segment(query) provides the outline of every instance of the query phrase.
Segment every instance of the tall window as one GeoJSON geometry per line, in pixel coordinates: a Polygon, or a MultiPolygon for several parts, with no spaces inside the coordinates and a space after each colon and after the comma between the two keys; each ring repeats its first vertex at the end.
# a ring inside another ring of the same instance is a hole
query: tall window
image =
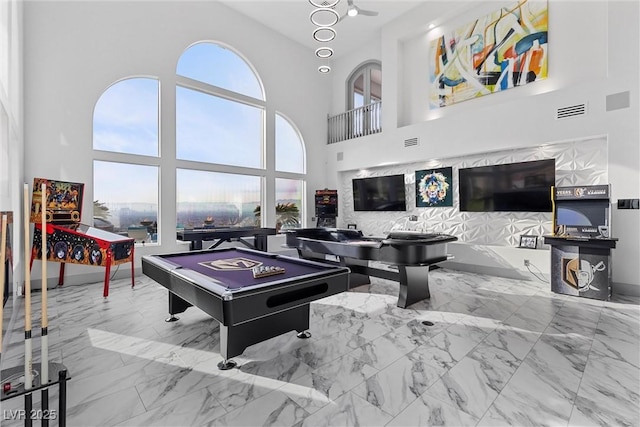
{"type": "MultiPolygon", "coordinates": [[[[304,145],[300,133],[289,119],[276,112],[276,133],[275,137],[276,155],[276,171],[297,174],[305,174],[305,156],[304,145]]],[[[276,178],[276,192],[275,196],[276,206],[276,227],[293,228],[299,227],[302,222],[304,182],[301,176],[299,179],[283,178],[276,178]]]]}
{"type": "Polygon", "coordinates": [[[301,214],[303,207],[304,181],[300,180],[280,178],[276,178],[275,186],[276,188],[276,228],[298,228],[301,224],[301,214]]]}
{"type": "Polygon", "coordinates": [[[261,191],[261,177],[253,176],[205,171],[178,169],[176,178],[177,198],[177,217],[178,227],[227,226],[249,226],[256,225],[256,208],[260,207],[261,191]]]}
{"type": "Polygon", "coordinates": [[[158,214],[159,180],[159,170],[158,166],[151,166],[94,160],[94,226],[134,238],[138,241],[149,242],[155,242],[157,238],[156,231],[158,214]]]}
{"type": "MultiPolygon", "coordinates": [[[[155,241],[158,229],[173,230],[165,224],[160,228],[158,222],[163,211],[171,218],[175,208],[177,227],[273,225],[284,218],[287,227],[301,224],[304,191],[305,157],[304,145],[300,134],[292,122],[280,114],[266,115],[267,104],[262,83],[249,62],[227,46],[212,42],[199,42],[187,48],[177,61],[175,97],[175,133],[163,135],[162,152],[176,153],[168,158],[161,154],[159,137],[160,81],[148,78],[131,78],[115,83],[105,91],[95,105],[94,118],[94,224],[122,234],[133,233],[139,237],[141,228],[148,230],[146,241],[155,241]],[[269,201],[276,200],[276,213],[265,218],[260,214],[266,191],[275,188],[275,194],[268,194],[269,201]],[[266,120],[275,121],[276,134],[274,144],[265,144],[266,120]],[[267,170],[265,146],[275,146],[275,170],[267,170]],[[175,171],[175,189],[160,180],[167,175],[167,167],[175,171]],[[283,205],[288,216],[280,215],[283,205]]],[[[174,234],[166,239],[175,240],[174,234]]]]}
{"type": "Polygon", "coordinates": [[[94,201],[93,224],[97,227],[120,234],[134,237],[138,241],[157,242],[157,223],[159,215],[159,169],[156,163],[159,152],[159,83],[157,79],[145,78],[130,78],[118,82],[109,87],[101,96],[95,105],[93,120],[93,147],[95,152],[93,188],[94,201]],[[123,154],[124,162],[112,161],[113,157],[112,153],[123,154]]]}
{"type": "Polygon", "coordinates": [[[259,218],[254,211],[261,206],[261,183],[265,176],[263,160],[264,156],[265,113],[266,107],[262,86],[254,71],[244,59],[227,47],[216,43],[205,42],[192,45],[182,55],[177,64],[176,115],[176,150],[178,159],[197,163],[190,166],[191,170],[177,170],[177,211],[178,225],[197,227],[210,224],[210,219],[217,226],[252,225],[259,218]],[[236,173],[218,173],[219,165],[243,167],[236,173]]]}

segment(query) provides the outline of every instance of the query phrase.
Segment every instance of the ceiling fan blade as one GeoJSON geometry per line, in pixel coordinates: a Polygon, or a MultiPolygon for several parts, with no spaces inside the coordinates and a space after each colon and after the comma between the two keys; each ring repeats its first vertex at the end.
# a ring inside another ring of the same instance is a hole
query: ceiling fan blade
{"type": "Polygon", "coordinates": [[[353,0],[347,0],[348,7],[349,6],[353,6],[353,0]]]}

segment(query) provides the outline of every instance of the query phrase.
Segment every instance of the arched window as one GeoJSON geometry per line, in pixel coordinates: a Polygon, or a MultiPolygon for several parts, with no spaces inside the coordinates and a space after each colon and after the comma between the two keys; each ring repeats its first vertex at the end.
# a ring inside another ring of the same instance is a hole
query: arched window
{"type": "Polygon", "coordinates": [[[304,193],[305,183],[303,177],[291,177],[291,174],[304,174],[306,170],[305,153],[304,143],[301,134],[289,119],[280,113],[275,114],[275,164],[276,174],[284,177],[276,177],[275,186],[276,218],[276,228],[298,228],[302,223],[302,213],[304,209],[304,193]]]}
{"type": "MultiPolygon", "coordinates": [[[[139,227],[150,222],[146,241],[156,241],[159,217],[172,217],[175,208],[177,227],[190,226],[197,227],[212,223],[217,226],[254,225],[263,223],[269,227],[284,219],[286,227],[302,223],[305,163],[304,142],[292,121],[279,114],[266,115],[267,103],[261,80],[249,62],[229,47],[213,42],[199,42],[188,47],[177,61],[175,83],[175,133],[169,132],[159,141],[160,82],[155,79],[133,78],[120,81],[107,89],[96,103],[94,115],[94,187],[95,211],[112,224],[95,221],[120,233],[139,227]],[[278,212],[265,218],[259,217],[264,198],[279,207],[285,206],[286,213],[278,212]],[[267,119],[276,125],[275,141],[265,141],[267,119]],[[275,151],[275,164],[265,164],[266,146],[275,151]],[[161,172],[161,168],[174,170],[174,177],[161,172]],[[158,193],[163,186],[165,190],[161,199],[158,193]]],[[[175,241],[173,228],[165,224],[165,229],[173,234],[165,238],[175,241]]]]}
{"type": "Polygon", "coordinates": [[[158,156],[158,147],[159,143],[158,130],[159,83],[157,79],[145,78],[129,78],[113,84],[102,94],[95,105],[93,120],[93,149],[130,154],[153,156],[158,156]]]}
{"type": "Polygon", "coordinates": [[[277,112],[275,117],[276,131],[275,141],[276,151],[275,165],[276,171],[282,172],[305,173],[306,166],[305,161],[304,143],[300,134],[291,121],[277,112]]]}
{"type": "Polygon", "coordinates": [[[95,151],[93,166],[93,195],[94,203],[93,222],[96,227],[123,234],[129,233],[140,240],[156,242],[157,236],[155,226],[145,227],[146,223],[156,224],[159,214],[159,168],[156,163],[159,152],[159,83],[157,79],[147,78],[128,78],[115,83],[105,90],[94,106],[93,125],[93,147],[95,151]],[[113,161],[116,157],[124,161],[113,161]]]}
{"type": "Polygon", "coordinates": [[[382,94],[381,90],[382,82],[381,62],[377,61],[367,61],[356,68],[349,76],[347,80],[347,110],[350,110],[375,103],[382,100],[382,94]]]}
{"type": "Polygon", "coordinates": [[[218,43],[200,42],[189,47],[180,57],[177,67],[177,74],[188,78],[264,101],[264,92],[260,81],[252,67],[236,52],[218,43]]]}
{"type": "Polygon", "coordinates": [[[177,159],[256,168],[263,168],[265,106],[264,96],[261,84],[253,70],[244,59],[230,49],[215,43],[201,42],[193,45],[186,50],[179,59],[177,67],[176,112],[176,151],[177,159]]]}

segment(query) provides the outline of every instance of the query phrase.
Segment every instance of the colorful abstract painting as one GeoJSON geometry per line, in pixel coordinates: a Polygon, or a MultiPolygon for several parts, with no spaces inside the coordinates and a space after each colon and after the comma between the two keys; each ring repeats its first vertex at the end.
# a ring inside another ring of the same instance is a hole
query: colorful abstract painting
{"type": "Polygon", "coordinates": [[[415,171],[416,198],[416,207],[449,207],[453,205],[452,189],[452,166],[445,168],[434,169],[415,171]]]}
{"type": "Polygon", "coordinates": [[[430,48],[430,104],[432,108],[439,108],[547,78],[547,46],[548,12],[547,1],[523,0],[484,16],[432,41],[430,48]]]}

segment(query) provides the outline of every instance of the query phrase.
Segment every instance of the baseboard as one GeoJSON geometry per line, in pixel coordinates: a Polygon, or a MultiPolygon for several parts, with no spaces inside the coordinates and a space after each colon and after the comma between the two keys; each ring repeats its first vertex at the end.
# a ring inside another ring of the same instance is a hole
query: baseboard
{"type": "Polygon", "coordinates": [[[620,283],[615,282],[611,284],[612,288],[612,293],[617,294],[634,297],[640,297],[640,285],[636,284],[620,283]]]}
{"type": "Polygon", "coordinates": [[[519,280],[534,281],[543,283],[542,279],[545,281],[550,282],[549,275],[536,272],[537,278],[532,274],[527,271],[524,271],[512,268],[504,268],[492,266],[485,266],[473,264],[460,263],[453,261],[446,261],[438,264],[440,267],[455,270],[487,275],[519,280]]]}

